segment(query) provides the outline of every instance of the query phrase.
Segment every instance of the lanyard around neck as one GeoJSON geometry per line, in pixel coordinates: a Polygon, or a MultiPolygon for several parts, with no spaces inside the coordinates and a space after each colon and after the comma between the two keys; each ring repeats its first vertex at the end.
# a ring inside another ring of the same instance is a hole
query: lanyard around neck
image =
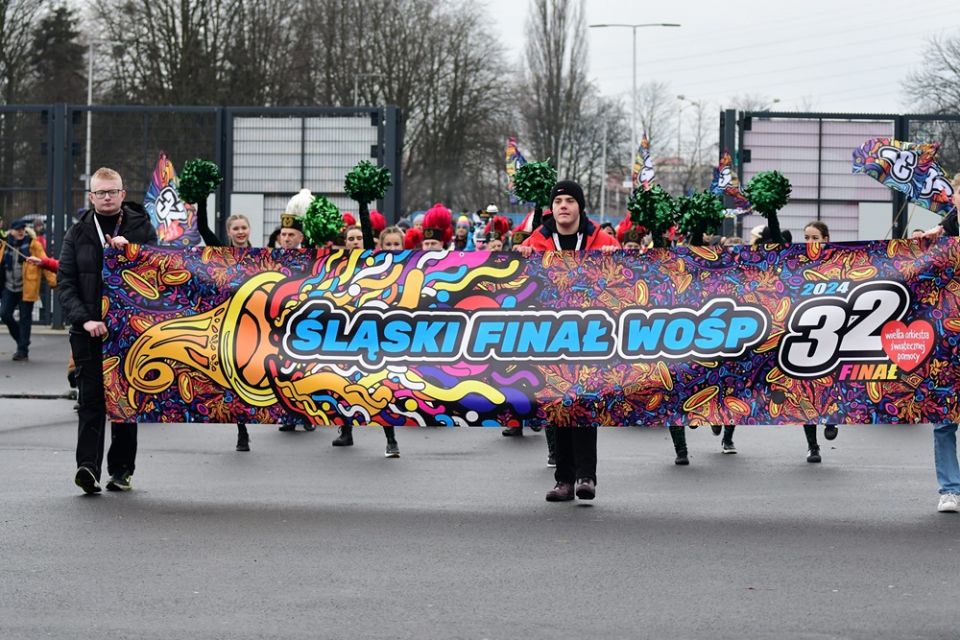
{"type": "MultiPolygon", "coordinates": [[[[577,234],[577,241],[576,245],[575,250],[580,250],[583,240],[583,233],[579,232],[577,234]]],[[[562,250],[559,239],[559,234],[553,233],[553,238],[555,246],[558,251],[562,250]]]]}
{"type": "MultiPolygon", "coordinates": [[[[98,214],[94,210],[94,221],[102,246],[107,248],[108,244],[105,235],[100,225],[99,220],[97,217],[98,214]]],[[[116,236],[122,223],[123,215],[122,210],[118,215],[118,219],[110,238],[116,237],[116,236]]]]}

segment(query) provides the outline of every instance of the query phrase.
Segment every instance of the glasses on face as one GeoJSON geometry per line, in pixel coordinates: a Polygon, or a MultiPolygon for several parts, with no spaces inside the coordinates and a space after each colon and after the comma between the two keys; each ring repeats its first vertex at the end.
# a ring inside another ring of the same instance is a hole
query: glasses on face
{"type": "Polygon", "coordinates": [[[102,200],[109,196],[111,198],[116,198],[124,189],[111,189],[109,190],[99,190],[89,192],[98,200],[102,200]]]}

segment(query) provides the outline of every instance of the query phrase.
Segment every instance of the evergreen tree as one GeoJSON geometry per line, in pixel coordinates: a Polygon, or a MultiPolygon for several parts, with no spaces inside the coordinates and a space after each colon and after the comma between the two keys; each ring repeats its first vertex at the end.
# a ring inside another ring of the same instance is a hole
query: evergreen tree
{"type": "Polygon", "coordinates": [[[34,29],[30,54],[31,76],[30,101],[43,104],[63,102],[81,104],[86,102],[86,48],[80,41],[81,32],[78,27],[78,18],[74,9],[62,4],[48,13],[39,21],[34,29]]]}

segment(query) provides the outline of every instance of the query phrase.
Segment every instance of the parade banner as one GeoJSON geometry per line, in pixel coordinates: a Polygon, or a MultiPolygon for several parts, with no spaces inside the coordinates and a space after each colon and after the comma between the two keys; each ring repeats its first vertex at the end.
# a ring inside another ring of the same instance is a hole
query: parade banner
{"type": "Polygon", "coordinates": [[[944,239],[728,248],[682,247],[637,253],[551,252],[524,259],[515,253],[298,251],[216,248],[180,250],[140,247],[105,252],[104,313],[109,332],[103,349],[107,409],[112,421],[276,423],[294,418],[320,424],[437,425],[612,425],[834,423],[938,423],[960,420],[956,390],[960,381],[960,240],[944,239]]]}
{"type": "Polygon", "coordinates": [[[198,246],[201,242],[195,207],[183,202],[179,196],[177,174],[171,161],[161,152],[157,163],[151,176],[150,185],[144,200],[144,206],[154,226],[157,230],[159,244],[180,247],[198,246]]]}

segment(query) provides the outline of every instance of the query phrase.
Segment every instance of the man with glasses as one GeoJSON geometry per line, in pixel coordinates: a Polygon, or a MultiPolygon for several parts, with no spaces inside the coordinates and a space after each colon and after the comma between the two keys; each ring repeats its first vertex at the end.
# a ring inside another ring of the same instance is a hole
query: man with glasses
{"type": "MultiPolygon", "coordinates": [[[[58,290],[65,317],[70,324],[70,345],[76,366],[79,406],[79,427],[76,457],[78,467],[74,482],[87,494],[98,493],[104,449],[106,411],[102,367],[102,339],[109,332],[103,320],[101,304],[103,278],[102,269],[105,248],[121,249],[130,244],[157,244],[157,235],[144,208],[136,203],[124,201],[125,192],[120,174],[111,169],[101,168],[92,176],[89,197],[91,207],[81,213],[78,221],[66,232],[63,243],[58,274],[58,290]]],[[[110,479],[106,489],[113,491],[127,491],[131,489],[131,477],[134,471],[137,443],[137,424],[111,422],[111,445],[107,456],[110,479]]]]}

